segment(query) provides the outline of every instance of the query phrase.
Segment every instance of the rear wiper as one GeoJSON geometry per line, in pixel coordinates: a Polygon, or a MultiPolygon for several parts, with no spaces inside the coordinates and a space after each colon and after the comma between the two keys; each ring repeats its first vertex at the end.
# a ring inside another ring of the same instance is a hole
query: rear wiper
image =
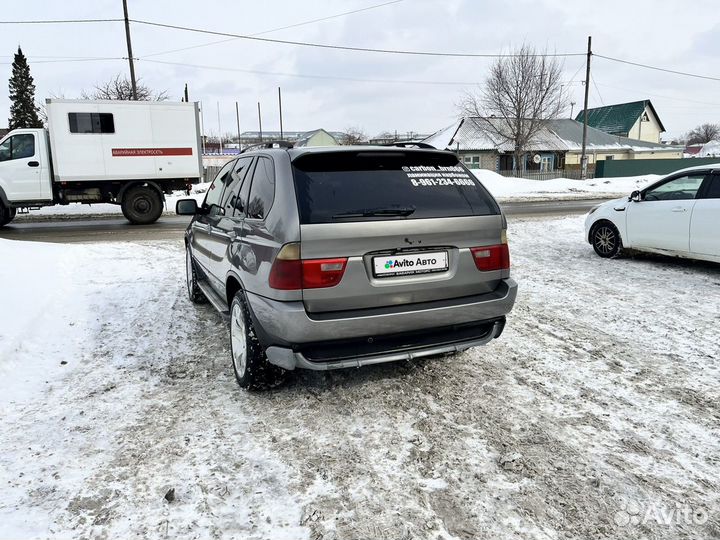
{"type": "Polygon", "coordinates": [[[336,214],[332,216],[332,219],[338,219],[358,217],[378,217],[376,216],[405,217],[415,213],[415,208],[411,207],[390,207],[388,208],[379,208],[359,210],[355,210],[336,214]]]}

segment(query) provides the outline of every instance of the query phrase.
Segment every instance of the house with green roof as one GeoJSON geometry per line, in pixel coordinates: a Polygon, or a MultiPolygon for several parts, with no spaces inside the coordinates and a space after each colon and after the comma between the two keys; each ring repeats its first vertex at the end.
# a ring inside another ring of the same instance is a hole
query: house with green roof
{"type": "MultiPolygon", "coordinates": [[[[634,102],[611,105],[588,109],[588,125],[592,127],[613,135],[660,144],[660,135],[665,129],[655,109],[650,100],[642,100],[634,102]]],[[[576,121],[584,122],[584,111],[581,110],[576,117],[576,121]]]]}
{"type": "MultiPolygon", "coordinates": [[[[490,169],[503,174],[514,169],[514,146],[510,134],[502,135],[506,127],[505,120],[494,117],[462,117],[458,121],[426,138],[422,142],[435,148],[455,152],[468,168],[490,169]]],[[[544,119],[539,129],[528,142],[521,169],[527,172],[548,175],[557,171],[563,171],[556,176],[570,177],[571,172],[576,172],[579,178],[583,136],[583,124],[570,118],[544,119]]],[[[675,159],[682,158],[684,147],[632,139],[623,136],[613,135],[589,126],[587,130],[586,147],[589,166],[593,171],[597,162],[605,160],[675,159]]]]}

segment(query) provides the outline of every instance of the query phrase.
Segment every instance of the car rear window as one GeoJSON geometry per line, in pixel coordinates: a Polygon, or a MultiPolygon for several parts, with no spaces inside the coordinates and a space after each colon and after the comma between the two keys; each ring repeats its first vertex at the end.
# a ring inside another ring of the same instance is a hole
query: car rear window
{"type": "Polygon", "coordinates": [[[335,152],[306,154],[292,162],[301,223],[306,224],[387,219],[416,219],[500,214],[500,210],[494,200],[478,180],[460,164],[456,156],[444,153],[399,151],[385,152],[335,152]]]}

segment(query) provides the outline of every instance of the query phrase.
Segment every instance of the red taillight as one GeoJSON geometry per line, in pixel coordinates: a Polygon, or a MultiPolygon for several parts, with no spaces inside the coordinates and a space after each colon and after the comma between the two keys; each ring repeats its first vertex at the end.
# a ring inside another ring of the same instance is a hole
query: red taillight
{"type": "Polygon", "coordinates": [[[475,264],[478,270],[483,271],[504,270],[510,268],[510,261],[508,245],[506,244],[495,245],[471,248],[471,252],[473,256],[475,264]]]}
{"type": "Polygon", "coordinates": [[[272,266],[269,277],[269,284],[271,288],[282,290],[297,290],[302,288],[302,260],[286,260],[277,258],[272,266]]]}
{"type": "Polygon", "coordinates": [[[302,261],[302,287],[306,289],[332,287],[338,284],[341,280],[343,276],[348,258],[334,258],[332,259],[314,259],[302,261]]]}
{"type": "Polygon", "coordinates": [[[283,290],[294,290],[331,287],[336,285],[341,281],[346,267],[347,258],[317,259],[300,260],[300,244],[294,243],[283,246],[275,260],[270,271],[269,282],[271,288],[283,290]]]}

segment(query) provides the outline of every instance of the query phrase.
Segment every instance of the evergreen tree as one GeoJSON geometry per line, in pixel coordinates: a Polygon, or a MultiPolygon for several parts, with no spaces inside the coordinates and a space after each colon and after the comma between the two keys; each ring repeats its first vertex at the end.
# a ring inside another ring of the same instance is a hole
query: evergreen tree
{"type": "Polygon", "coordinates": [[[12,67],[12,75],[9,82],[9,97],[11,101],[9,125],[9,129],[42,127],[42,123],[38,115],[38,109],[35,103],[35,87],[26,58],[19,46],[18,51],[15,55],[12,67]]]}

